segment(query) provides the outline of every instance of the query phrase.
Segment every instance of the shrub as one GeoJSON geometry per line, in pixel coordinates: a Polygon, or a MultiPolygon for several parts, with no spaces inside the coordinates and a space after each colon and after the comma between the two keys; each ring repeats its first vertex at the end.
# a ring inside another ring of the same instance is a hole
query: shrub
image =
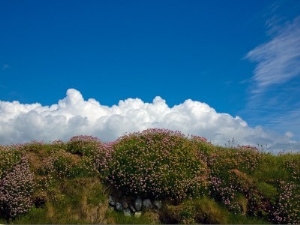
{"type": "Polygon", "coordinates": [[[21,155],[20,151],[10,149],[9,147],[4,148],[3,146],[0,150],[0,180],[5,174],[5,172],[9,171],[17,164],[21,161],[21,155]]]}
{"type": "Polygon", "coordinates": [[[267,198],[271,200],[272,203],[275,203],[276,197],[277,195],[278,197],[277,188],[272,185],[265,182],[261,182],[256,185],[256,186],[259,193],[260,193],[267,198]]]}
{"type": "Polygon", "coordinates": [[[98,145],[97,150],[94,155],[91,156],[91,160],[96,169],[100,172],[100,175],[103,180],[106,178],[107,178],[109,171],[109,164],[112,160],[112,151],[113,153],[112,143],[103,143],[100,145],[98,145]]]}
{"type": "Polygon", "coordinates": [[[98,171],[99,171],[103,178],[107,176],[108,170],[108,164],[111,159],[111,153],[112,149],[110,143],[105,144],[101,142],[98,138],[90,136],[84,136],[80,135],[82,136],[75,136],[71,138],[67,144],[67,151],[73,154],[76,154],[85,157],[85,162],[98,171]]]}
{"type": "Polygon", "coordinates": [[[49,177],[49,178],[54,177],[58,179],[67,179],[79,177],[87,177],[94,176],[97,172],[97,171],[94,165],[91,161],[91,159],[85,156],[81,157],[77,156],[79,155],[74,155],[68,152],[62,151],[55,151],[51,156],[44,160],[44,166],[41,171],[42,174],[44,174],[49,177]]]}
{"type": "Polygon", "coordinates": [[[29,168],[29,164],[26,158],[24,156],[20,162],[12,168],[12,170],[7,173],[0,181],[0,215],[7,220],[13,219],[18,215],[26,212],[30,209],[32,205],[32,201],[31,199],[34,188],[34,178],[29,168]]]}
{"type": "Polygon", "coordinates": [[[276,205],[276,209],[273,213],[273,217],[272,222],[279,223],[299,224],[300,222],[300,185],[291,182],[287,182],[281,181],[280,184],[279,189],[279,193],[280,191],[278,202],[276,205]]]}
{"type": "Polygon", "coordinates": [[[289,174],[289,180],[293,181],[294,182],[299,184],[300,186],[300,162],[299,164],[300,158],[300,153],[296,154],[288,154],[286,155],[287,159],[284,161],[285,167],[287,171],[289,174]]]}
{"type": "Polygon", "coordinates": [[[95,137],[89,136],[82,135],[78,136],[75,136],[70,139],[67,144],[67,151],[73,154],[77,154],[81,156],[90,156],[88,155],[94,154],[98,147],[98,145],[101,145],[101,143],[99,139],[95,137]]]}
{"type": "Polygon", "coordinates": [[[237,169],[242,172],[250,174],[254,172],[258,167],[261,163],[262,159],[262,154],[255,149],[251,148],[239,147],[241,148],[235,148],[231,149],[225,148],[221,148],[214,151],[210,156],[208,163],[212,173],[215,175],[221,175],[228,172],[230,170],[237,169]]]}
{"type": "Polygon", "coordinates": [[[31,151],[37,153],[39,153],[40,150],[44,148],[45,148],[46,144],[42,142],[36,141],[31,141],[31,142],[20,145],[20,147],[23,151],[27,152],[31,151]]]}
{"type": "Polygon", "coordinates": [[[174,200],[181,200],[190,194],[198,194],[205,186],[206,172],[206,168],[205,164],[199,156],[197,149],[188,138],[179,132],[162,129],[149,129],[142,132],[138,132],[123,136],[116,141],[113,145],[112,160],[110,161],[108,179],[116,188],[128,194],[142,197],[161,198],[165,198],[169,197],[174,200]]]}
{"type": "Polygon", "coordinates": [[[233,177],[228,174],[227,178],[224,175],[219,177],[214,176],[210,176],[210,189],[209,187],[210,192],[210,196],[212,197],[218,202],[222,203],[225,207],[231,211],[239,213],[242,212],[242,207],[241,209],[240,205],[237,200],[238,194],[239,194],[241,190],[239,184],[235,183],[234,182],[233,177]]]}

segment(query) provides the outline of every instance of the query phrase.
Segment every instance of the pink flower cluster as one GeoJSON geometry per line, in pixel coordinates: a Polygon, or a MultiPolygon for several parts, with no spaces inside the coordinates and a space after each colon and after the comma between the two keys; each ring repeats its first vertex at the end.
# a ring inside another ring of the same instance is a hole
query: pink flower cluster
{"type": "Polygon", "coordinates": [[[25,213],[31,208],[32,204],[32,199],[31,199],[34,188],[34,176],[31,172],[29,166],[28,160],[23,156],[19,163],[12,167],[12,169],[5,172],[8,172],[2,175],[0,182],[0,214],[8,220],[15,217],[20,214],[25,213]]]}
{"type": "Polygon", "coordinates": [[[210,185],[209,191],[210,195],[217,201],[222,203],[228,209],[236,213],[241,213],[242,210],[241,205],[238,201],[238,197],[242,195],[248,198],[253,195],[252,191],[252,187],[250,183],[247,183],[247,175],[256,170],[259,165],[261,161],[261,153],[258,152],[257,149],[249,146],[240,146],[237,148],[224,148],[216,149],[211,151],[207,161],[210,172],[209,179],[210,185]]]}
{"type": "Polygon", "coordinates": [[[214,198],[217,202],[221,202],[226,208],[235,213],[241,213],[242,211],[241,206],[238,204],[237,199],[239,193],[243,192],[242,188],[230,178],[224,179],[224,177],[216,176],[214,176],[210,175],[210,187],[209,192],[210,196],[214,198]]]}
{"type": "Polygon", "coordinates": [[[300,185],[295,183],[287,183],[281,180],[279,190],[280,188],[280,193],[278,203],[277,203],[275,211],[273,213],[273,217],[272,222],[279,223],[300,224],[300,185]]]}
{"type": "Polygon", "coordinates": [[[189,194],[199,193],[201,189],[205,189],[205,181],[207,172],[205,163],[199,157],[198,150],[187,137],[178,131],[172,131],[164,129],[149,129],[142,132],[137,132],[125,135],[112,144],[113,149],[112,154],[112,159],[109,164],[109,173],[107,178],[109,182],[117,188],[131,195],[156,198],[164,198],[168,197],[176,201],[181,200],[189,194]]]}
{"type": "Polygon", "coordinates": [[[0,217],[9,220],[28,211],[33,204],[32,195],[35,187],[40,191],[46,191],[55,182],[65,179],[70,179],[80,177],[98,176],[125,194],[132,196],[148,197],[154,199],[169,199],[178,203],[185,198],[207,194],[218,202],[223,204],[227,209],[235,213],[241,213],[265,219],[273,223],[300,223],[300,154],[281,154],[277,157],[258,151],[257,147],[247,146],[241,146],[225,148],[214,146],[203,137],[195,136],[185,136],[181,132],[162,129],[149,129],[144,131],[127,134],[110,143],[103,143],[97,138],[90,136],[74,136],[68,142],[56,141],[51,144],[45,144],[34,141],[30,143],[21,145],[0,146],[0,217]],[[29,158],[31,163],[38,158],[42,162],[32,165],[36,176],[30,171],[29,158]],[[267,165],[274,165],[276,173],[268,169],[267,165]]]}
{"type": "Polygon", "coordinates": [[[291,177],[290,177],[292,181],[300,183],[300,162],[299,164],[300,158],[300,154],[296,155],[299,157],[295,158],[297,157],[293,157],[296,159],[292,160],[286,160],[285,165],[285,166],[289,172],[291,177]]]}
{"type": "Polygon", "coordinates": [[[208,164],[213,174],[215,173],[217,174],[223,171],[228,171],[232,169],[237,169],[248,174],[256,170],[256,169],[259,165],[262,159],[262,154],[255,149],[257,148],[235,148],[231,149],[225,148],[224,149],[220,149],[215,152],[217,153],[211,153],[211,154],[208,160],[208,164]]]}
{"type": "Polygon", "coordinates": [[[67,150],[72,153],[74,154],[78,154],[84,157],[85,157],[86,164],[88,164],[89,165],[91,170],[95,170],[99,172],[104,180],[108,172],[108,165],[110,160],[111,162],[111,154],[113,150],[112,145],[112,143],[103,143],[97,138],[90,136],[86,136],[80,135],[82,136],[75,136],[70,139],[67,144],[67,150]]]}

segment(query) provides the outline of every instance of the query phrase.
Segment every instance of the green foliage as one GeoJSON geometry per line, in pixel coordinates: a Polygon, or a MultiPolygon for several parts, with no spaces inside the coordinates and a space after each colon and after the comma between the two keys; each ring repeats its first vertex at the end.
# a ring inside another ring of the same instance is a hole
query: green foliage
{"type": "Polygon", "coordinates": [[[56,151],[50,157],[49,156],[45,162],[43,169],[44,173],[45,174],[49,176],[54,177],[57,179],[69,179],[78,177],[82,177],[95,176],[97,172],[91,159],[85,156],[79,157],[81,156],[71,154],[71,153],[63,151],[56,151]]]}
{"type": "Polygon", "coordinates": [[[8,146],[2,146],[4,147],[0,147],[0,178],[1,178],[8,172],[13,169],[13,167],[21,161],[21,152],[12,148],[8,146]]]}
{"type": "Polygon", "coordinates": [[[205,197],[200,198],[196,198],[191,200],[184,200],[181,204],[177,205],[166,205],[163,209],[161,213],[161,218],[164,223],[176,223],[187,224],[193,223],[216,224],[220,224],[218,223],[224,224],[228,222],[228,216],[229,214],[227,210],[223,208],[216,202],[212,199],[205,197]]]}
{"type": "Polygon", "coordinates": [[[50,147],[50,150],[52,146],[48,144],[42,143],[43,142],[31,141],[33,142],[26,143],[22,145],[20,145],[20,149],[21,149],[25,152],[32,152],[36,154],[40,154],[39,153],[42,148],[43,150],[48,149],[48,151],[50,147]]]}
{"type": "Polygon", "coordinates": [[[107,208],[107,194],[103,186],[98,179],[92,178],[77,178],[75,179],[61,180],[61,182],[54,185],[44,192],[46,196],[47,201],[45,205],[41,207],[34,207],[25,215],[21,217],[17,217],[14,221],[15,223],[28,224],[26,223],[35,224],[37,223],[42,224],[51,224],[56,223],[60,224],[97,223],[106,223],[106,218],[105,216],[107,208]]]}
{"type": "Polygon", "coordinates": [[[240,214],[230,213],[228,219],[228,224],[270,224],[270,222],[266,221],[266,220],[253,217],[252,217],[245,215],[240,214]]]}
{"type": "Polygon", "coordinates": [[[277,188],[272,185],[265,182],[258,182],[260,183],[256,184],[257,189],[259,193],[261,193],[264,197],[265,195],[265,198],[271,199],[272,202],[275,203],[276,196],[278,196],[278,193],[277,188]]]}
{"type": "MultiPolygon", "coordinates": [[[[255,148],[248,146],[240,146],[237,148],[214,148],[211,152],[208,158],[208,165],[211,172],[209,176],[210,183],[209,190],[210,196],[214,198],[218,202],[222,203],[229,211],[235,214],[254,215],[267,219],[266,214],[272,205],[270,201],[274,201],[274,197],[273,199],[263,196],[261,192],[265,191],[266,186],[261,185],[260,190],[256,190],[259,188],[256,185],[260,179],[257,178],[257,171],[264,163],[263,158],[264,160],[263,154],[255,148]]],[[[273,192],[275,187],[269,187],[273,192]]]]}
{"type": "Polygon", "coordinates": [[[33,141],[23,145],[0,146],[0,223],[26,224],[31,223],[69,223],[116,223],[120,224],[131,223],[145,224],[152,223],[217,223],[246,224],[279,223],[300,223],[300,153],[288,153],[275,155],[259,151],[255,148],[250,146],[226,147],[214,146],[204,138],[195,136],[186,136],[178,132],[160,129],[149,129],[144,131],[125,135],[110,143],[102,143],[99,139],[89,136],[75,136],[67,142],[58,141],[48,144],[33,141]],[[108,194],[120,189],[124,195],[129,198],[137,196],[144,198],[159,199],[163,200],[163,209],[155,210],[144,212],[141,217],[126,217],[123,212],[110,211],[108,205],[108,194]]]}
{"type": "Polygon", "coordinates": [[[7,173],[2,173],[5,174],[0,180],[0,217],[4,218],[8,221],[15,218],[17,216],[25,213],[31,208],[32,204],[31,198],[34,188],[34,182],[33,175],[29,168],[28,160],[24,157],[22,157],[19,163],[12,167],[7,173]]]}
{"type": "Polygon", "coordinates": [[[111,218],[110,219],[111,223],[116,224],[158,224],[159,222],[159,216],[157,213],[153,212],[147,212],[143,214],[139,217],[131,216],[132,217],[125,216],[123,212],[109,211],[107,213],[107,217],[111,218]]]}
{"type": "Polygon", "coordinates": [[[114,150],[112,154],[112,159],[109,165],[109,170],[108,181],[118,189],[129,195],[156,198],[169,198],[175,200],[181,200],[190,194],[198,194],[204,189],[207,170],[205,164],[200,157],[194,145],[183,135],[179,132],[173,132],[168,130],[156,129],[149,129],[145,131],[130,134],[122,137],[113,144],[114,150]]]}
{"type": "Polygon", "coordinates": [[[289,180],[296,183],[300,184],[300,153],[296,154],[288,154],[284,155],[284,165],[286,169],[289,174],[289,180]]]}
{"type": "Polygon", "coordinates": [[[215,148],[210,154],[208,163],[211,169],[212,174],[221,175],[222,173],[226,173],[230,170],[236,169],[242,172],[250,174],[254,172],[258,167],[261,163],[262,157],[261,153],[255,149],[251,148],[239,147],[241,148],[215,148]]]}
{"type": "Polygon", "coordinates": [[[261,159],[262,157],[261,162],[255,171],[253,175],[260,181],[262,181],[273,184],[276,184],[278,180],[288,180],[289,178],[289,174],[285,166],[284,155],[280,155],[262,154],[261,159]]]}
{"type": "Polygon", "coordinates": [[[97,206],[100,204],[98,203],[105,203],[107,201],[106,188],[101,183],[97,182],[98,183],[93,183],[90,187],[88,191],[89,194],[87,196],[87,203],[88,205],[97,206]]]}
{"type": "Polygon", "coordinates": [[[29,223],[34,224],[41,224],[50,223],[50,221],[46,221],[45,219],[46,215],[46,210],[43,208],[38,208],[32,207],[25,215],[17,217],[14,221],[14,224],[25,224],[29,223]]]}
{"type": "Polygon", "coordinates": [[[77,155],[84,158],[84,162],[86,166],[82,166],[84,167],[88,166],[90,169],[92,168],[98,171],[103,179],[105,179],[108,174],[108,164],[111,159],[111,153],[112,149],[110,144],[106,144],[102,143],[99,139],[91,136],[86,136],[80,135],[82,136],[75,136],[70,139],[67,144],[67,148],[66,149],[69,153],[77,155]]]}
{"type": "Polygon", "coordinates": [[[73,154],[77,154],[81,156],[89,156],[95,154],[95,153],[97,150],[99,145],[101,145],[101,144],[100,140],[94,137],[89,136],[85,136],[81,135],[82,136],[75,136],[70,139],[67,144],[67,151],[73,154]]]}
{"type": "Polygon", "coordinates": [[[195,214],[196,219],[195,220],[199,223],[205,223],[214,224],[219,223],[224,224],[228,222],[228,220],[227,211],[223,208],[219,206],[216,202],[209,198],[201,198],[203,199],[196,200],[193,205],[195,209],[196,213],[195,214]]]}
{"type": "MultiPolygon", "coordinates": [[[[103,202],[107,199],[106,192],[99,180],[99,174],[96,165],[95,158],[98,159],[97,153],[98,149],[94,151],[95,155],[89,154],[81,155],[67,151],[66,145],[61,142],[55,142],[51,144],[33,143],[22,145],[15,148],[1,147],[0,153],[4,152],[5,156],[10,156],[1,159],[3,171],[3,176],[10,173],[20,161],[20,155],[24,153],[28,158],[30,165],[26,168],[32,170],[36,176],[31,176],[31,181],[35,181],[35,189],[31,188],[32,196],[26,195],[25,197],[31,201],[26,202],[26,209],[19,211],[20,202],[9,201],[11,205],[11,214],[7,209],[7,203],[1,198],[2,206],[5,206],[5,214],[1,213],[0,217],[7,218],[6,214],[9,214],[9,219],[13,219],[14,223],[78,223],[103,222],[105,217],[105,211],[102,205],[108,205],[103,202]],[[24,216],[18,216],[22,213],[27,212],[24,216]],[[90,214],[94,214],[99,216],[90,216],[90,214]],[[12,211],[15,207],[16,210],[12,211]],[[100,208],[99,204],[102,204],[100,208]]],[[[13,189],[15,195],[22,196],[22,191],[17,187],[22,187],[27,184],[23,181],[30,176],[26,175],[18,186],[13,189]]],[[[16,175],[8,177],[9,182],[14,182],[16,175]]],[[[27,171],[23,169],[22,172],[27,171]]],[[[8,190],[6,186],[4,188],[8,190]]]]}
{"type": "Polygon", "coordinates": [[[300,222],[300,185],[292,182],[287,182],[281,181],[279,187],[279,192],[280,192],[278,201],[275,208],[276,210],[272,212],[272,222],[278,223],[299,224],[300,222]]]}

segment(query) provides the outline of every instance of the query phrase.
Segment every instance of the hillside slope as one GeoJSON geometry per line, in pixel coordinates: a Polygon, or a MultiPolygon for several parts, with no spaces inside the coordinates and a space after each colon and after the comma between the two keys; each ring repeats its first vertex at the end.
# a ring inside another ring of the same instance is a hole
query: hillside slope
{"type": "Polygon", "coordinates": [[[201,137],[184,135],[179,132],[161,129],[149,129],[144,131],[125,135],[110,143],[102,143],[99,139],[88,136],[75,136],[67,142],[57,141],[50,144],[34,142],[20,145],[0,146],[0,223],[97,223],[115,224],[128,223],[243,223],[300,223],[300,153],[274,155],[260,151],[255,147],[245,146],[227,148],[213,145],[201,137]],[[126,201],[130,204],[137,198],[161,201],[162,206],[157,208],[137,210],[128,206],[127,215],[122,209],[116,210],[115,205],[108,201],[112,198],[126,201]]]}

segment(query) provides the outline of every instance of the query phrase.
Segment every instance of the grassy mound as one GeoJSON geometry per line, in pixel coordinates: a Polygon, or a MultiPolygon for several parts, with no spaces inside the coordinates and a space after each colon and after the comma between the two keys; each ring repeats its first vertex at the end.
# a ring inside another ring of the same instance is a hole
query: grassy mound
{"type": "Polygon", "coordinates": [[[133,133],[122,137],[113,144],[113,149],[112,160],[109,166],[109,172],[108,179],[113,186],[129,195],[159,199],[169,198],[176,201],[179,201],[187,197],[187,195],[196,195],[201,193],[205,187],[205,183],[207,176],[207,168],[205,163],[201,158],[199,153],[196,147],[189,139],[179,132],[175,132],[161,129],[149,129],[142,132],[133,133]]]}

